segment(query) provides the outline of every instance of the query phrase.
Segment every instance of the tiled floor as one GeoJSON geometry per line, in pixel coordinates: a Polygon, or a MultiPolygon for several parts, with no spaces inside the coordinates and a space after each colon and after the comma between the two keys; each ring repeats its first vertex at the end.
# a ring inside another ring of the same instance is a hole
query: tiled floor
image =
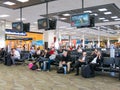
{"type": "Polygon", "coordinates": [[[90,78],[86,79],[80,76],[74,76],[74,73],[69,74],[67,75],[61,74],[57,74],[55,70],[51,71],[52,72],[38,71],[32,71],[27,68],[27,66],[20,65],[16,66],[5,66],[2,64],[0,64],[0,90],[120,90],[120,81],[117,79],[119,78],[111,77],[108,75],[97,75],[96,77],[92,78],[90,78]]]}

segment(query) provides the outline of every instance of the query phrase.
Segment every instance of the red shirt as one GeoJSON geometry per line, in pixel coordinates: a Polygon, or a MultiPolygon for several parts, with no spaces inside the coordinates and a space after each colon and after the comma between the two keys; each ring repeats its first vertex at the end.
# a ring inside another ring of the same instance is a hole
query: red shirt
{"type": "Polygon", "coordinates": [[[50,50],[49,54],[51,55],[54,54],[55,51],[54,50],[50,50]]]}

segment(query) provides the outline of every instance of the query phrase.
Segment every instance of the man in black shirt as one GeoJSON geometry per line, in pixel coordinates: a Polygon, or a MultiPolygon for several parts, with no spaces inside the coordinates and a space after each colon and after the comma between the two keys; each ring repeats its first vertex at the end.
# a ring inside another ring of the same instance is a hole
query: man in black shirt
{"type": "Polygon", "coordinates": [[[71,60],[70,55],[70,51],[66,50],[62,52],[64,53],[63,54],[60,62],[59,63],[59,67],[63,67],[61,66],[66,65],[67,67],[67,72],[70,72],[70,68],[71,60]]]}
{"type": "Polygon", "coordinates": [[[82,64],[86,64],[87,63],[87,59],[88,59],[86,55],[86,52],[83,52],[82,57],[81,55],[76,63],[75,62],[76,74],[74,75],[79,75],[79,66],[80,68],[82,64]]]}

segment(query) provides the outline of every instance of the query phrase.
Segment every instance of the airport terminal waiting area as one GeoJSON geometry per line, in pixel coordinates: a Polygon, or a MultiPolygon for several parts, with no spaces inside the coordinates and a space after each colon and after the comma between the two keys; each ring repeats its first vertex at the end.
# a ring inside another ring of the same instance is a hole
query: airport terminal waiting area
{"type": "MultiPolygon", "coordinates": [[[[103,60],[100,66],[99,65],[95,71],[95,75],[92,77],[84,77],[81,75],[82,65],[79,69],[81,73],[77,76],[75,76],[76,68],[75,70],[74,66],[78,59],[82,54],[83,53],[79,53],[75,50],[71,51],[70,54],[71,62],[71,67],[70,72],[66,72],[65,74],[65,71],[58,73],[59,63],[61,59],[61,55],[59,52],[57,55],[54,61],[54,62],[51,63],[51,69],[48,73],[47,68],[48,67],[44,68],[44,65],[41,69],[40,67],[41,70],[35,69],[37,70],[31,70],[28,68],[28,64],[32,61],[36,62],[37,60],[41,60],[41,57],[35,57],[34,60],[30,57],[30,53],[27,51],[22,51],[21,54],[21,59],[20,59],[16,61],[16,65],[12,65],[12,63],[10,64],[6,63],[5,58],[6,60],[6,55],[3,59],[3,57],[1,57],[1,66],[0,66],[2,70],[1,70],[0,77],[1,79],[0,82],[1,83],[5,81],[1,81],[2,80],[6,80],[9,78],[8,81],[9,82],[10,77],[13,78],[14,78],[14,74],[19,74],[20,77],[20,80],[15,80],[12,82],[20,81],[24,79],[29,81],[30,80],[34,79],[34,84],[38,85],[39,82],[45,83],[48,84],[49,81],[49,84],[53,83],[53,81],[50,81],[53,79],[56,86],[52,89],[51,89],[50,88],[46,86],[47,89],[46,90],[65,90],[65,88],[69,90],[91,90],[88,84],[87,88],[81,86],[80,88],[79,85],[80,84],[83,82],[83,84],[87,83],[91,83],[90,82],[97,85],[96,87],[98,87],[97,90],[103,90],[98,88],[100,88],[99,84],[100,85],[103,86],[103,82],[110,83],[111,81],[111,83],[115,84],[115,80],[117,84],[118,81],[119,83],[120,77],[120,49],[116,49],[115,52],[115,58],[110,58],[110,50],[108,49],[104,50],[100,49],[97,50],[101,51],[103,58],[103,60]],[[6,72],[9,77],[7,77],[6,79],[1,78],[4,77],[5,76],[1,76],[2,75],[6,73],[4,72],[6,72]],[[66,85],[63,85],[64,82],[67,85],[71,85],[67,87],[71,87],[69,89],[64,86],[66,85]],[[61,87],[61,89],[53,89],[57,87],[61,87]],[[20,76],[20,75],[24,74],[24,76],[20,76]],[[13,74],[13,77],[10,76],[13,74]],[[42,81],[43,78],[45,81],[42,81]],[[77,81],[79,81],[80,80],[79,84],[77,81]],[[73,87],[72,87],[71,86],[73,83],[73,86],[73,87]],[[55,80],[55,79],[56,78],[58,79],[55,80]],[[74,85],[76,85],[75,88],[74,85]],[[32,77],[30,76],[33,75],[32,77]],[[27,78],[30,77],[29,79],[27,78]],[[5,71],[3,70],[7,70],[5,71]],[[29,76],[28,74],[29,72],[29,76]],[[59,83],[63,83],[61,84],[59,83]],[[40,81],[39,80],[40,78],[40,81]],[[76,84],[75,83],[76,81],[76,84]],[[55,83],[56,82],[56,84],[55,83]]],[[[87,55],[90,59],[91,57],[91,53],[95,50],[93,49],[86,49],[82,51],[88,52],[87,53],[87,55]]],[[[28,89],[23,89],[24,88],[18,89],[3,89],[3,88],[0,90],[28,90],[28,89]]],[[[44,87],[44,89],[37,89],[29,88],[29,89],[30,90],[45,90],[45,87],[43,84],[42,84],[37,87],[43,85],[44,87]]],[[[110,86],[113,84],[111,84],[108,88],[112,90],[118,90],[120,86],[117,86],[116,89],[114,89],[110,86]]],[[[46,59],[46,60],[42,62],[42,65],[45,61],[46,63],[48,59],[46,59]]],[[[15,84],[19,87],[20,87],[21,84],[15,84]]],[[[31,82],[29,82],[25,81],[25,82],[29,83],[33,83],[31,82]]],[[[94,89],[92,90],[96,90],[94,86],[94,89]]],[[[106,90],[108,90],[107,87],[106,88],[106,90]]],[[[103,88],[104,90],[105,90],[105,88],[103,88]]],[[[16,75],[15,78],[17,77],[16,75]]],[[[4,84],[6,83],[2,83],[4,84]]],[[[27,87],[29,87],[28,85],[27,87]]]]}

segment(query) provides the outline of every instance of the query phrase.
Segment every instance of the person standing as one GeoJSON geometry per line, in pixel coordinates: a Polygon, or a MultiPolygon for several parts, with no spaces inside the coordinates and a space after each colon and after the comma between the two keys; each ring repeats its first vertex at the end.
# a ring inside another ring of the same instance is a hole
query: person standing
{"type": "Polygon", "coordinates": [[[115,58],[115,48],[114,44],[111,44],[110,47],[110,58],[115,58]]]}

